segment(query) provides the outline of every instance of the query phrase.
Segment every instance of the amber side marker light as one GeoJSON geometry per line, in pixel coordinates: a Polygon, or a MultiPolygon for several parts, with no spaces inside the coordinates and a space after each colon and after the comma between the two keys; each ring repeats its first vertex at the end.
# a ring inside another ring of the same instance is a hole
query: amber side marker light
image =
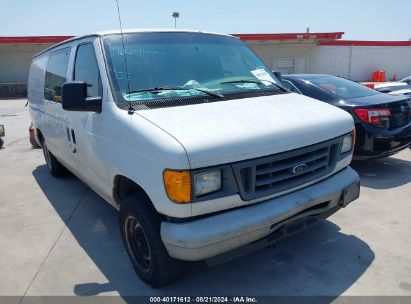
{"type": "Polygon", "coordinates": [[[191,177],[190,172],[186,171],[166,170],[163,173],[164,184],[168,196],[173,202],[178,203],[191,203],[191,177]]]}

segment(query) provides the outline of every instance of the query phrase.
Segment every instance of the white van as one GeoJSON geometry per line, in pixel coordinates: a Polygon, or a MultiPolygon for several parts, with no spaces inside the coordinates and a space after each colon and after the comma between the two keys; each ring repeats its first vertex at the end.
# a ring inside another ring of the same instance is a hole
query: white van
{"type": "Polygon", "coordinates": [[[284,90],[268,67],[240,40],[232,36],[192,31],[160,30],[128,30],[123,32],[113,31],[77,37],[56,45],[35,56],[30,69],[28,95],[31,117],[51,175],[60,176],[70,170],[119,211],[120,230],[125,246],[137,273],[143,280],[155,286],[165,285],[178,277],[183,271],[184,262],[220,258],[252,243],[261,246],[288,235],[330,215],[359,197],[359,176],[349,167],[355,138],[353,120],[346,112],[322,102],[284,90]]]}

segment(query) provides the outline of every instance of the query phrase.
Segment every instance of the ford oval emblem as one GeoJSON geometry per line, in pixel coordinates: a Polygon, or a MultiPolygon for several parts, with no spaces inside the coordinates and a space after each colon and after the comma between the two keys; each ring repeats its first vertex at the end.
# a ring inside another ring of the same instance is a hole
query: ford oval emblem
{"type": "Polygon", "coordinates": [[[293,174],[300,174],[304,172],[307,168],[308,167],[307,164],[298,164],[300,165],[295,165],[297,166],[293,167],[293,174]]]}

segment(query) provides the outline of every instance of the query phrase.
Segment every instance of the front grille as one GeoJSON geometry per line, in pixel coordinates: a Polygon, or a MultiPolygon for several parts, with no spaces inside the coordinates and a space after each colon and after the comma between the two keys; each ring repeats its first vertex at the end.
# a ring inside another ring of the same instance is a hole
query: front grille
{"type": "Polygon", "coordinates": [[[342,138],[337,138],[332,140],[302,148],[260,158],[245,161],[234,164],[233,168],[240,192],[240,194],[243,200],[251,200],[279,193],[292,188],[300,186],[320,178],[328,174],[334,169],[341,146],[342,142],[342,138]],[[305,167],[301,172],[296,172],[297,167],[305,167]]]}

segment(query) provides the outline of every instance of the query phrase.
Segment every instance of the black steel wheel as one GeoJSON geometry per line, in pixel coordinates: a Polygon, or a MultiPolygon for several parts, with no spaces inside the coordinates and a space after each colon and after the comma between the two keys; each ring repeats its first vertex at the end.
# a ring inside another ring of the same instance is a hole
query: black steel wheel
{"type": "Polygon", "coordinates": [[[127,251],[130,252],[130,257],[132,260],[134,265],[139,268],[142,272],[147,273],[149,272],[151,264],[151,255],[150,250],[148,244],[147,237],[144,230],[141,225],[138,221],[134,216],[131,215],[126,218],[125,223],[125,235],[126,239],[127,251]]]}
{"type": "Polygon", "coordinates": [[[148,197],[144,194],[135,194],[128,197],[121,203],[119,215],[119,220],[120,230],[124,245],[137,274],[141,279],[154,287],[160,287],[171,283],[183,274],[186,263],[169,256],[161,238],[160,231],[162,217],[157,213],[148,197]]]}
{"type": "Polygon", "coordinates": [[[46,163],[50,173],[55,177],[59,177],[63,176],[67,174],[67,170],[55,157],[48,148],[46,143],[44,140],[42,144],[43,153],[46,163]]]}

